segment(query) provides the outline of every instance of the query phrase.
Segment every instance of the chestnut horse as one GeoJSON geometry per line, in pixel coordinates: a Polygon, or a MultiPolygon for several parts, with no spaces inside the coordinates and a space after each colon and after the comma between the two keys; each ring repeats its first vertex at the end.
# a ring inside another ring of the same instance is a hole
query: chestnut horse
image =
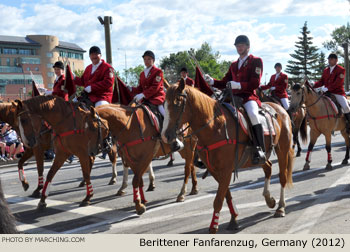
{"type": "MultiPolygon", "coordinates": [[[[118,146],[118,152],[123,161],[125,167],[130,167],[134,174],[133,180],[132,180],[134,200],[137,214],[142,215],[146,210],[145,204],[146,202],[143,189],[143,181],[142,177],[154,157],[163,156],[170,153],[170,148],[167,144],[161,143],[160,135],[152,124],[150,120],[142,108],[138,106],[133,107],[116,104],[101,105],[94,110],[104,119],[108,121],[109,128],[114,140],[118,146]]],[[[193,164],[194,150],[196,146],[196,138],[191,138],[186,140],[184,149],[180,151],[181,156],[186,160],[185,165],[185,179],[181,190],[176,201],[183,201],[185,196],[188,179],[190,174],[192,178],[192,189],[190,194],[198,194],[195,169],[193,164]]],[[[127,170],[124,170],[124,176],[127,175],[127,170]]],[[[119,195],[121,188],[117,195],[119,195]]]]}
{"type": "MultiPolygon", "coordinates": [[[[36,188],[31,195],[31,197],[40,198],[42,189],[44,185],[44,179],[43,175],[44,169],[44,152],[52,147],[52,131],[49,129],[47,124],[42,121],[42,125],[40,126],[40,130],[37,144],[33,148],[26,146],[25,150],[22,156],[18,162],[18,166],[19,178],[22,184],[24,191],[27,191],[29,187],[29,183],[25,175],[23,166],[25,162],[29,159],[34,155],[36,160],[38,177],[38,184],[36,188]]],[[[0,120],[7,123],[16,129],[16,130],[20,135],[17,123],[17,118],[15,118],[15,114],[17,105],[17,102],[13,102],[11,103],[0,103],[0,120]]],[[[116,164],[117,159],[115,155],[116,149],[112,150],[108,153],[110,160],[112,164],[112,176],[109,182],[109,185],[115,184],[117,175],[116,164]]],[[[84,185],[84,181],[79,185],[80,187],[84,185]]]]}
{"type": "MultiPolygon", "coordinates": [[[[232,197],[229,188],[232,172],[239,167],[251,167],[250,154],[251,141],[249,137],[244,131],[239,123],[238,134],[238,142],[236,132],[236,122],[230,112],[223,107],[220,102],[213,99],[194,88],[185,85],[182,78],[179,85],[174,85],[167,90],[166,96],[165,107],[166,115],[162,135],[163,140],[171,143],[175,138],[178,130],[183,124],[188,123],[198,138],[198,144],[199,156],[205,163],[207,168],[219,185],[214,202],[214,211],[209,230],[210,233],[216,233],[218,229],[219,214],[225,197],[231,213],[231,219],[228,229],[238,228],[237,218],[238,214],[232,203],[232,197]],[[237,149],[239,160],[235,159],[235,152],[237,149]]],[[[272,150],[273,143],[278,158],[280,174],[279,174],[281,187],[279,205],[274,216],[285,216],[285,202],[284,189],[286,185],[292,185],[292,172],[294,157],[294,151],[292,148],[292,131],[290,118],[285,110],[279,105],[272,103],[268,103],[277,113],[276,117],[273,121],[275,136],[265,136],[266,154],[268,158],[272,150]]],[[[270,195],[269,188],[272,164],[269,160],[262,166],[265,174],[265,184],[263,193],[267,205],[272,209],[275,205],[275,200],[270,195]]]]}
{"type": "Polygon", "coordinates": [[[346,152],[345,157],[342,162],[342,164],[348,164],[350,142],[349,135],[346,131],[346,124],[344,116],[339,117],[333,110],[331,105],[326,97],[318,94],[305,82],[301,84],[294,84],[292,87],[292,94],[290,108],[292,112],[298,110],[304,103],[305,105],[310,128],[310,140],[306,157],[306,161],[304,166],[304,170],[310,169],[311,155],[314,145],[321,134],[325,135],[326,143],[326,148],[328,156],[327,161],[326,170],[332,170],[331,141],[332,132],[336,131],[340,131],[346,143],[346,152]]]}
{"type": "Polygon", "coordinates": [[[42,119],[50,124],[54,133],[54,147],[56,155],[52,165],[47,175],[45,183],[42,192],[41,199],[38,205],[39,210],[45,208],[50,186],[53,178],[58,170],[69,156],[73,154],[79,158],[80,163],[87,189],[87,193],[85,199],[81,202],[80,206],[85,206],[89,204],[93,194],[93,189],[90,179],[90,175],[95,156],[102,141],[108,135],[108,125],[106,121],[102,119],[93,111],[84,111],[70,102],[65,102],[62,98],[55,96],[38,96],[27,100],[18,102],[16,114],[18,118],[18,123],[22,139],[26,146],[33,147],[38,143],[38,133],[35,129],[40,128],[42,119]]]}
{"type": "Polygon", "coordinates": [[[6,200],[4,196],[3,189],[2,190],[1,179],[0,182],[0,234],[17,234],[18,232],[16,226],[16,221],[9,208],[8,207],[6,200]]]}

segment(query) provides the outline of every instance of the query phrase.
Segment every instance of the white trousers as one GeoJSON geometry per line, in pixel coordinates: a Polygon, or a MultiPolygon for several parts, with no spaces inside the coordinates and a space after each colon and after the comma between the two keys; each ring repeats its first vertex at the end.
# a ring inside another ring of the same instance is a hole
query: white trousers
{"type": "Polygon", "coordinates": [[[250,100],[243,105],[253,126],[259,124],[260,124],[259,118],[258,115],[259,107],[256,101],[252,100],[250,100]]]}
{"type": "Polygon", "coordinates": [[[164,118],[165,116],[165,110],[163,104],[159,104],[161,105],[158,105],[158,109],[160,113],[161,113],[164,118]]]}
{"type": "Polygon", "coordinates": [[[286,110],[290,109],[289,108],[289,105],[290,103],[288,98],[280,98],[282,105],[285,109],[286,110]]]}
{"type": "Polygon", "coordinates": [[[336,98],[338,102],[341,106],[343,110],[344,113],[348,113],[350,112],[350,108],[348,103],[346,97],[345,97],[342,95],[334,94],[334,95],[336,98]]]}
{"type": "Polygon", "coordinates": [[[95,107],[97,107],[105,104],[109,104],[110,103],[104,100],[100,100],[102,101],[99,101],[95,103],[95,107]]]}

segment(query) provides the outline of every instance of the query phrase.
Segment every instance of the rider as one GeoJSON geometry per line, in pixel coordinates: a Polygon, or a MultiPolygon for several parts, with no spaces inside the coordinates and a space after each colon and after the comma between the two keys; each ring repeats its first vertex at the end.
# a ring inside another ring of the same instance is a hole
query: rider
{"type": "Polygon", "coordinates": [[[270,89],[273,93],[273,95],[280,99],[282,106],[288,111],[289,107],[289,103],[288,96],[286,90],[288,86],[288,77],[285,73],[281,73],[282,67],[281,63],[276,63],[274,67],[276,71],[276,74],[272,75],[268,84],[264,86],[260,86],[260,90],[265,90],[270,89]]]}
{"type": "MultiPolygon", "coordinates": [[[[164,118],[165,112],[163,104],[165,100],[165,95],[163,83],[163,74],[162,70],[158,68],[154,65],[155,57],[154,53],[150,50],[144,51],[143,58],[146,69],[145,67],[144,71],[140,75],[139,84],[136,88],[134,87],[132,88],[132,92],[134,96],[135,102],[140,102],[141,100],[145,100],[154,105],[158,107],[158,110],[164,118]]],[[[176,139],[171,146],[172,152],[181,150],[184,146],[182,142],[176,138],[176,139]]]]}
{"type": "Polygon", "coordinates": [[[188,72],[186,67],[183,67],[180,72],[181,78],[183,78],[185,80],[185,84],[190,86],[193,87],[194,87],[195,82],[194,81],[194,80],[189,77],[188,76],[188,72]]]}
{"type": "Polygon", "coordinates": [[[235,40],[236,49],[239,55],[238,60],[232,63],[228,71],[222,80],[215,80],[208,75],[205,75],[205,79],[207,83],[221,89],[225,89],[226,86],[232,89],[233,94],[243,98],[243,105],[253,126],[252,125],[253,133],[253,142],[255,149],[252,159],[252,164],[261,164],[265,163],[266,159],[265,155],[264,136],[262,125],[259,120],[258,114],[259,106],[261,106],[261,102],[255,92],[255,91],[259,86],[263,68],[263,64],[262,59],[248,54],[250,47],[250,42],[247,36],[243,35],[239,35],[235,40]]]}
{"type": "Polygon", "coordinates": [[[334,95],[342,108],[346,119],[347,125],[346,129],[347,133],[350,133],[350,108],[346,98],[346,95],[344,89],[344,85],[345,69],[341,66],[337,64],[338,60],[337,54],[331,53],[328,58],[329,67],[326,68],[323,72],[321,79],[314,84],[313,88],[321,88],[324,93],[328,92],[334,95]]]}
{"type": "Polygon", "coordinates": [[[47,90],[45,91],[45,95],[55,95],[61,97],[66,101],[68,101],[68,92],[65,88],[64,83],[65,79],[64,70],[64,65],[62,61],[57,61],[53,66],[56,77],[52,91],[47,90]]]}
{"type": "Polygon", "coordinates": [[[80,86],[84,86],[84,91],[88,93],[88,97],[95,107],[97,107],[104,104],[108,104],[112,102],[114,78],[114,70],[111,65],[105,62],[101,57],[101,52],[100,48],[96,46],[92,46],[89,51],[89,56],[92,64],[88,65],[85,70],[82,76],[74,78],[74,84],[80,86]]]}

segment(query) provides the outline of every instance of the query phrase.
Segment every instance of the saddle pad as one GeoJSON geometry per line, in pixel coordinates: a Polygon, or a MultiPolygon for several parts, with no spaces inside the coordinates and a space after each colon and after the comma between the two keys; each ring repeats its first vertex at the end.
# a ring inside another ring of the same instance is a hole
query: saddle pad
{"type": "MultiPolygon", "coordinates": [[[[265,116],[259,113],[258,116],[259,120],[262,125],[264,135],[270,135],[270,131],[269,126],[270,124],[272,136],[273,135],[274,137],[276,135],[271,115],[269,113],[265,113],[265,116]]],[[[242,124],[240,118],[240,123],[242,127],[244,132],[248,135],[248,124],[247,119],[242,115],[244,114],[240,113],[242,116],[242,124]]],[[[261,110],[260,108],[259,110],[261,110]]]]}
{"type": "Polygon", "coordinates": [[[334,113],[337,115],[339,112],[337,106],[332,100],[332,99],[326,96],[323,97],[326,98],[326,99],[330,104],[332,108],[334,113]]]}
{"type": "Polygon", "coordinates": [[[160,133],[160,125],[158,117],[154,114],[148,106],[142,106],[142,107],[148,116],[152,124],[155,128],[158,133],[160,133]]]}
{"type": "Polygon", "coordinates": [[[236,117],[236,111],[237,111],[238,117],[238,121],[241,126],[243,130],[246,135],[249,135],[248,130],[248,123],[241,111],[235,109],[230,103],[223,102],[222,104],[231,114],[235,119],[236,117]]]}

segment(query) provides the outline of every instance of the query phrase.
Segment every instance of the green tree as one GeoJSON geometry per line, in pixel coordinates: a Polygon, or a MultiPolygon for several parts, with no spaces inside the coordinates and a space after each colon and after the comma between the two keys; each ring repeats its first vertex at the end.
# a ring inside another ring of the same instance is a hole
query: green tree
{"type": "Polygon", "coordinates": [[[139,77],[142,71],[144,70],[144,66],[142,65],[138,65],[138,66],[127,69],[126,72],[124,69],[122,75],[118,72],[116,73],[121,80],[126,84],[129,86],[133,86],[135,87],[138,85],[139,81],[139,77]],[[127,75],[127,79],[126,77],[127,75]]]}
{"type": "Polygon", "coordinates": [[[323,72],[323,70],[327,67],[328,63],[327,62],[325,53],[321,52],[319,55],[318,60],[316,64],[315,69],[314,78],[317,80],[321,79],[323,72]]]}
{"type": "Polygon", "coordinates": [[[301,29],[301,35],[297,38],[299,39],[295,44],[296,49],[293,53],[289,55],[294,59],[288,61],[286,68],[287,73],[291,74],[289,80],[296,82],[300,82],[306,76],[314,80],[316,75],[314,75],[319,57],[318,52],[318,47],[314,46],[312,41],[313,37],[309,36],[310,32],[307,27],[307,23],[306,21],[301,29]]]}
{"type": "Polygon", "coordinates": [[[350,25],[348,22],[346,26],[344,25],[335,29],[331,34],[332,39],[329,41],[324,42],[323,44],[325,48],[336,53],[341,57],[344,58],[344,53],[343,44],[347,42],[349,46],[350,44],[350,25]]]}

